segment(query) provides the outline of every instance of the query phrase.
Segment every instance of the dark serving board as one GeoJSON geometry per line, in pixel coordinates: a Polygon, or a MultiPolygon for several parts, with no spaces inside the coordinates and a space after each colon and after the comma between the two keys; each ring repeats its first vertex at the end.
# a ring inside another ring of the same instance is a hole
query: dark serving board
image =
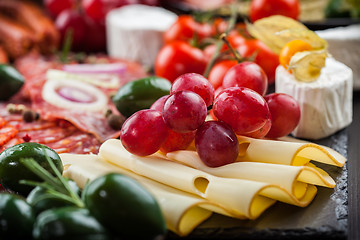
{"type": "MultiPolygon", "coordinates": [[[[166,239],[243,239],[252,239],[261,240],[276,239],[280,240],[285,239],[299,239],[303,240],[310,239],[346,239],[348,234],[348,221],[348,186],[347,181],[348,177],[347,163],[343,168],[315,163],[317,165],[329,173],[335,180],[338,185],[333,189],[318,187],[318,192],[314,200],[308,207],[302,208],[278,202],[256,220],[240,220],[216,214],[195,229],[189,236],[181,238],[174,234],[170,233],[166,239]]],[[[315,142],[330,147],[347,157],[348,137],[348,130],[345,129],[328,138],[315,142]]]]}
{"type": "Polygon", "coordinates": [[[181,238],[172,233],[169,234],[166,239],[181,239],[185,240],[206,239],[218,239],[265,240],[274,239],[278,240],[317,239],[337,239],[360,240],[360,123],[360,91],[354,91],[353,101],[354,105],[353,110],[353,122],[349,127],[328,138],[316,142],[316,143],[328,146],[339,152],[349,159],[343,168],[334,167],[322,164],[320,167],[325,169],[335,180],[338,185],[333,189],[318,187],[318,193],[313,202],[307,208],[301,208],[281,203],[277,203],[255,221],[245,220],[238,220],[223,216],[218,215],[214,215],[209,219],[193,231],[189,236],[181,238]]]}

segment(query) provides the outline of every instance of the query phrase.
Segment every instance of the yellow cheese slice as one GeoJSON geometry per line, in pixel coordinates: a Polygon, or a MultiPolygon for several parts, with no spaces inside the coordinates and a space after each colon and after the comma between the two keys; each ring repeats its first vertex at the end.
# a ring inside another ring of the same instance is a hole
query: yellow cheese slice
{"type": "Polygon", "coordinates": [[[206,200],[198,197],[175,189],[140,176],[106,162],[96,155],[91,155],[69,154],[65,153],[60,155],[62,161],[64,166],[64,176],[74,180],[82,189],[87,182],[106,174],[115,172],[127,175],[135,179],[153,194],[160,206],[166,220],[168,229],[182,236],[188,235],[195,227],[210,217],[213,211],[223,214],[226,213],[225,210],[206,200]]]}
{"type": "MultiPolygon", "coordinates": [[[[290,192],[283,187],[278,185],[244,179],[228,178],[218,177],[196,169],[169,160],[158,154],[146,157],[140,157],[130,154],[122,145],[120,140],[112,139],[102,144],[99,153],[103,159],[121,167],[128,169],[133,172],[178,189],[184,191],[200,196],[220,205],[228,210],[233,216],[241,218],[244,217],[252,219],[256,218],[276,200],[303,207],[308,205],[314,197],[317,191],[316,187],[312,185],[307,185],[307,191],[298,199],[290,192]]],[[[261,172],[256,173],[261,175],[261,172]]]]}
{"type": "Polygon", "coordinates": [[[208,173],[219,177],[243,179],[264,182],[270,184],[278,185],[282,187],[299,199],[305,196],[306,192],[308,189],[308,184],[312,184],[332,188],[335,186],[335,181],[324,171],[314,166],[295,166],[285,165],[254,162],[237,162],[214,168],[206,166],[201,160],[199,156],[195,151],[181,150],[182,151],[169,152],[166,156],[173,160],[208,173]]]}
{"type": "Polygon", "coordinates": [[[246,161],[270,163],[287,165],[300,166],[305,165],[311,161],[314,161],[341,167],[345,164],[346,158],[332,149],[318,145],[313,143],[305,142],[286,141],[248,138],[249,137],[238,136],[240,151],[238,161],[246,161]]]}

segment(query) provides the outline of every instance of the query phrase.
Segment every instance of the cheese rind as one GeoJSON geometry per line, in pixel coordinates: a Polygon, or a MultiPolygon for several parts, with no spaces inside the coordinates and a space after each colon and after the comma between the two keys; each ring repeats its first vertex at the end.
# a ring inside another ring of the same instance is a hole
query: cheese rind
{"type": "Polygon", "coordinates": [[[163,44],[163,33],[174,23],[177,18],[177,15],[162,8],[134,4],[113,10],[108,13],[106,19],[107,45],[107,49],[110,56],[139,62],[144,65],[149,66],[153,66],[157,54],[163,44]]]}
{"type": "Polygon", "coordinates": [[[275,91],[279,93],[285,93],[292,96],[298,101],[301,111],[301,116],[299,124],[292,133],[296,137],[315,140],[330,136],[339,130],[344,128],[352,122],[352,111],[353,77],[352,70],[345,65],[332,58],[326,58],[326,65],[322,70],[320,77],[315,81],[310,83],[297,81],[292,74],[287,71],[281,66],[277,67],[276,74],[275,91]]]}

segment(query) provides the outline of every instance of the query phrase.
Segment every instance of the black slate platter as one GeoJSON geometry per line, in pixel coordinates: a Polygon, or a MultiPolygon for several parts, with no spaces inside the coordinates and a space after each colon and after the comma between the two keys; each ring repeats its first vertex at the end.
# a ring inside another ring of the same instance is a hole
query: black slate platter
{"type": "MultiPolygon", "coordinates": [[[[189,236],[181,238],[170,232],[165,239],[182,239],[186,240],[205,239],[219,239],[264,240],[275,239],[280,240],[289,239],[293,240],[320,239],[347,239],[348,217],[348,190],[347,179],[348,177],[347,164],[342,168],[321,164],[314,162],[319,167],[323,169],[331,175],[336,180],[336,187],[332,189],[322,187],[318,187],[318,192],[314,200],[308,207],[302,208],[278,202],[256,220],[240,220],[231,218],[216,214],[196,228],[189,236]]],[[[328,138],[317,141],[315,143],[330,147],[347,157],[348,135],[347,128],[335,134],[328,138]]]]}

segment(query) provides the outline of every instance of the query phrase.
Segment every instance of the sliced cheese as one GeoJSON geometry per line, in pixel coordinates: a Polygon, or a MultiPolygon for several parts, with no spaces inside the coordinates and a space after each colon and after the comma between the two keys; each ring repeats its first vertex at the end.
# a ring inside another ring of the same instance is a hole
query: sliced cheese
{"type": "Polygon", "coordinates": [[[322,69],[321,74],[317,80],[313,82],[300,82],[295,79],[294,76],[287,71],[281,66],[277,67],[276,74],[275,91],[279,93],[285,93],[295,98],[299,104],[301,111],[301,116],[299,124],[292,133],[296,137],[308,139],[320,139],[331,135],[349,125],[352,121],[352,106],[353,84],[353,74],[350,68],[332,58],[327,58],[325,67],[322,69]]]}
{"type": "Polygon", "coordinates": [[[181,236],[187,235],[197,226],[211,216],[212,212],[202,207],[204,206],[220,213],[224,213],[224,210],[206,200],[195,196],[158,183],[130,172],[122,168],[117,167],[106,162],[96,155],[89,155],[69,154],[65,153],[60,155],[62,161],[64,166],[64,176],[74,180],[83,189],[86,183],[106,174],[115,172],[127,175],[137,180],[153,194],[160,206],[163,213],[169,229],[181,236]]]}
{"type": "Polygon", "coordinates": [[[333,188],[335,186],[335,182],[327,173],[320,169],[315,169],[314,167],[300,166],[295,166],[275,164],[252,162],[237,162],[214,168],[206,166],[201,160],[199,156],[195,151],[181,150],[182,151],[169,152],[166,156],[171,159],[200,170],[219,177],[242,179],[263,182],[270,184],[278,185],[282,187],[299,199],[303,198],[308,190],[308,183],[311,184],[333,188]]]}
{"type": "Polygon", "coordinates": [[[290,192],[278,185],[244,179],[226,178],[218,177],[196,169],[175,162],[156,154],[146,157],[140,157],[133,155],[126,151],[122,145],[120,140],[112,139],[102,144],[99,151],[100,156],[107,161],[141,175],[183,191],[198,195],[227,209],[235,216],[240,218],[243,217],[253,219],[257,217],[277,200],[299,206],[305,206],[309,204],[315,195],[317,190],[315,186],[308,186],[308,189],[302,198],[298,199],[290,192]]]}
{"type": "Polygon", "coordinates": [[[346,158],[334,150],[309,142],[282,141],[250,138],[248,137],[239,136],[238,138],[240,146],[240,153],[238,157],[238,161],[262,162],[296,166],[301,166],[305,165],[311,161],[315,161],[331,165],[342,167],[346,163],[346,158]]]}

